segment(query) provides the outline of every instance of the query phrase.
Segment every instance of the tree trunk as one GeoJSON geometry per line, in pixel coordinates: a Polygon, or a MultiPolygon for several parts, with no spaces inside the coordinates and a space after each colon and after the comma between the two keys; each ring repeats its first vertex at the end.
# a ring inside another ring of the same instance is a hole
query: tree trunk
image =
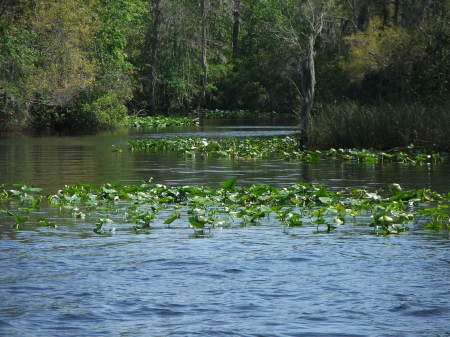
{"type": "Polygon", "coordinates": [[[157,61],[158,51],[160,43],[159,33],[162,20],[161,0],[152,0],[152,8],[154,17],[153,22],[151,37],[151,46],[150,69],[150,93],[149,102],[152,112],[155,113],[157,108],[156,101],[156,95],[157,73],[157,61]]]}
{"type": "Polygon", "coordinates": [[[232,39],[232,57],[234,58],[238,58],[239,56],[239,45],[240,25],[240,0],[234,0],[234,11],[233,13],[234,17],[234,21],[232,39]]]}
{"type": "Polygon", "coordinates": [[[401,25],[402,25],[402,0],[395,0],[394,22],[394,24],[398,26],[401,25]]]}
{"type": "Polygon", "coordinates": [[[201,80],[201,91],[198,103],[197,111],[205,104],[206,96],[206,88],[208,75],[207,58],[207,0],[201,0],[201,67],[202,71],[201,80]]]}
{"type": "Polygon", "coordinates": [[[383,22],[383,26],[388,26],[389,24],[389,13],[388,4],[386,0],[383,0],[382,3],[382,12],[383,22]]]}
{"type": "Polygon", "coordinates": [[[300,114],[301,132],[300,136],[301,146],[306,147],[309,142],[311,127],[311,113],[314,102],[316,79],[315,74],[314,53],[315,36],[311,34],[308,38],[308,43],[303,58],[300,62],[299,68],[300,80],[300,90],[303,97],[304,101],[300,114]]]}
{"type": "Polygon", "coordinates": [[[366,2],[364,2],[361,7],[357,18],[357,26],[360,31],[365,31],[367,27],[369,20],[369,4],[366,2]]]}

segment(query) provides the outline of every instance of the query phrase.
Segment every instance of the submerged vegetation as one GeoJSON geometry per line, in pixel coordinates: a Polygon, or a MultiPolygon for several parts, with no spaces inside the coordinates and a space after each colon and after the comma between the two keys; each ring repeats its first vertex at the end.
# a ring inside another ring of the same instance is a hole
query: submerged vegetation
{"type": "Polygon", "coordinates": [[[326,186],[307,183],[300,183],[281,188],[267,185],[236,186],[236,179],[230,179],[216,188],[201,186],[188,186],[174,187],[148,182],[137,185],[117,185],[107,184],[97,187],[82,184],[66,186],[55,194],[44,195],[41,189],[18,184],[11,189],[0,189],[0,217],[9,218],[6,222],[17,230],[32,229],[42,226],[57,229],[57,216],[46,218],[43,214],[57,213],[64,217],[71,216],[74,220],[90,227],[96,234],[113,234],[119,231],[132,231],[140,233],[159,228],[192,228],[196,231],[224,228],[260,225],[264,223],[279,224],[285,228],[300,227],[311,228],[318,233],[331,232],[339,228],[371,228],[372,232],[379,235],[396,234],[414,228],[423,227],[434,230],[448,229],[450,225],[449,210],[450,194],[439,194],[428,189],[404,190],[397,184],[392,184],[381,190],[350,189],[332,190],[326,186]]]}
{"type": "Polygon", "coordinates": [[[288,136],[286,137],[277,137],[257,138],[253,137],[241,138],[232,137],[224,138],[203,138],[197,137],[135,140],[129,142],[129,146],[132,151],[170,151],[195,156],[195,155],[241,159],[265,159],[276,156],[288,160],[295,160],[308,161],[327,158],[346,160],[352,160],[365,163],[384,163],[393,162],[408,165],[434,164],[442,161],[448,155],[435,152],[428,152],[422,149],[411,146],[401,149],[386,151],[347,149],[332,149],[324,151],[316,150],[300,150],[300,144],[298,138],[288,136]]]}

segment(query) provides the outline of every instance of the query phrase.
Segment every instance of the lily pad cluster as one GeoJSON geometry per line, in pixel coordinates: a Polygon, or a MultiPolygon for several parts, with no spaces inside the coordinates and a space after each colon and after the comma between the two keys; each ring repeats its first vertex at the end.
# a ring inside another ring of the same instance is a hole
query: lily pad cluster
{"type": "Polygon", "coordinates": [[[195,117],[181,117],[167,116],[158,115],[154,116],[147,116],[143,117],[139,116],[128,116],[126,120],[126,126],[134,128],[161,128],[174,127],[199,126],[199,118],[195,117]]]}
{"type": "Polygon", "coordinates": [[[212,110],[206,110],[200,113],[204,118],[225,119],[235,119],[256,118],[254,117],[261,118],[267,118],[279,116],[279,113],[275,112],[276,111],[267,112],[247,110],[225,110],[216,109],[212,110]]]}
{"type": "Polygon", "coordinates": [[[384,151],[368,150],[346,149],[332,149],[324,151],[316,150],[302,150],[298,138],[290,136],[285,137],[267,137],[263,138],[251,137],[202,138],[198,137],[153,139],[146,139],[129,141],[129,148],[133,151],[169,151],[181,153],[188,155],[198,155],[205,156],[222,157],[234,159],[266,159],[272,157],[278,157],[288,160],[310,161],[325,158],[331,158],[345,160],[350,160],[367,163],[381,163],[394,162],[408,165],[429,164],[441,162],[445,157],[438,153],[430,153],[411,147],[405,151],[384,151]]]}
{"type": "Polygon", "coordinates": [[[22,185],[16,185],[10,189],[4,188],[0,190],[0,221],[9,224],[16,229],[30,229],[41,226],[56,228],[55,218],[47,219],[43,214],[56,213],[71,217],[91,228],[96,234],[113,234],[119,231],[133,231],[137,233],[143,233],[160,228],[191,228],[195,231],[209,231],[219,228],[224,228],[262,225],[267,223],[279,225],[286,229],[296,227],[312,228],[317,233],[329,233],[340,227],[371,228],[371,232],[380,235],[397,234],[407,230],[411,227],[423,227],[435,230],[448,230],[450,223],[450,194],[440,194],[427,189],[421,189],[404,191],[398,184],[392,184],[381,190],[350,189],[334,190],[326,186],[307,183],[297,183],[285,188],[266,185],[236,186],[236,179],[230,179],[216,188],[205,186],[169,186],[155,183],[151,181],[136,185],[119,185],[107,184],[97,187],[85,184],[66,186],[55,194],[44,195],[40,189],[22,185]]]}

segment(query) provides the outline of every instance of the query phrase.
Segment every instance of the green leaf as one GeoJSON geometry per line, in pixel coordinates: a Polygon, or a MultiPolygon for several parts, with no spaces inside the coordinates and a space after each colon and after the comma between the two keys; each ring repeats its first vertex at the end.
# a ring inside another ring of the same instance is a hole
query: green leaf
{"type": "Polygon", "coordinates": [[[200,229],[205,228],[205,224],[207,223],[207,219],[203,216],[193,216],[189,217],[190,226],[193,227],[195,229],[200,229]]]}
{"type": "Polygon", "coordinates": [[[232,189],[234,186],[237,180],[236,178],[232,178],[220,184],[220,187],[226,190],[232,189]]]}
{"type": "Polygon", "coordinates": [[[58,226],[55,224],[51,222],[45,220],[41,220],[37,223],[42,226],[51,227],[56,229],[58,226]]]}
{"type": "Polygon", "coordinates": [[[38,193],[43,191],[43,189],[41,188],[37,188],[25,185],[21,187],[21,189],[26,192],[34,193],[38,193]]]}
{"type": "Polygon", "coordinates": [[[320,199],[318,200],[324,204],[330,204],[332,202],[332,198],[328,197],[321,197],[317,198],[320,199]]]}
{"type": "Polygon", "coordinates": [[[168,217],[164,222],[164,224],[170,224],[181,217],[181,214],[179,213],[174,213],[168,217]]]}
{"type": "Polygon", "coordinates": [[[27,217],[19,215],[15,215],[14,217],[16,224],[20,225],[21,224],[25,223],[28,219],[27,217]]]}
{"type": "Polygon", "coordinates": [[[299,214],[291,212],[290,212],[286,215],[285,222],[291,227],[301,226],[303,223],[299,214]]]}

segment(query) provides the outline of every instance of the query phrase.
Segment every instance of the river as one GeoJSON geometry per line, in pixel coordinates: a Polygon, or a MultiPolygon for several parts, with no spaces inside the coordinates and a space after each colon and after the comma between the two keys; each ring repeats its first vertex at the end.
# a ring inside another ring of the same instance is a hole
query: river
{"type": "MultiPolygon", "coordinates": [[[[258,226],[213,230],[210,236],[197,238],[187,226],[155,229],[146,234],[123,232],[108,236],[99,236],[84,221],[76,221],[56,212],[51,217],[60,227],[17,231],[0,219],[0,336],[16,337],[29,336],[255,336],[397,336],[438,337],[450,336],[450,244],[448,232],[434,232],[417,228],[399,235],[377,236],[362,228],[344,228],[328,234],[315,234],[303,228],[283,229],[269,219],[258,226]]],[[[231,161],[227,159],[194,158],[170,154],[130,152],[125,149],[128,140],[148,137],[187,136],[262,136],[291,134],[297,130],[289,123],[220,121],[203,122],[201,128],[162,130],[157,132],[120,130],[91,135],[66,136],[30,135],[15,133],[0,134],[0,184],[24,183],[42,187],[50,194],[67,184],[86,183],[98,185],[106,182],[133,184],[153,178],[156,182],[172,185],[198,184],[215,186],[234,176],[239,184],[268,184],[283,186],[302,181],[328,184],[336,189],[349,186],[375,188],[394,182],[408,188],[430,188],[442,192],[450,192],[450,163],[409,167],[392,164],[384,166],[327,160],[305,163],[265,160],[231,161]],[[124,151],[113,151],[112,145],[124,151]]]]}

